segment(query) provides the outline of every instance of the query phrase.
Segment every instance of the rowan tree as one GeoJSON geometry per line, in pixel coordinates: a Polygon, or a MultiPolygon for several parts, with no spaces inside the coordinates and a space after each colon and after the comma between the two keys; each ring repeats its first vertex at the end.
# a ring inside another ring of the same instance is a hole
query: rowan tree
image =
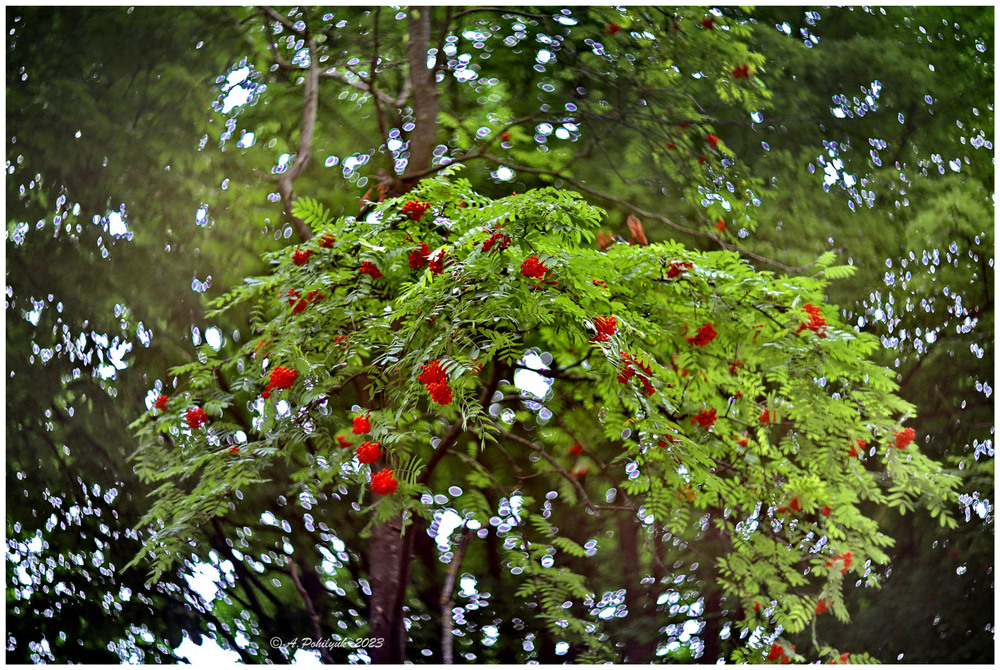
{"type": "MultiPolygon", "coordinates": [[[[442,497],[460,513],[464,537],[438,570],[458,571],[461,554],[495,551],[506,586],[525,602],[520,617],[577,649],[578,660],[650,660],[656,648],[655,630],[610,635],[600,623],[600,584],[586,579],[587,564],[615,557],[627,539],[601,537],[601,523],[620,519],[638,543],[626,605],[658,621],[655,604],[681,566],[667,557],[679,546],[690,563],[703,563],[700,586],[726,601],[734,628],[798,633],[826,611],[846,622],[842,585],[848,572],[867,579],[891,542],[866,511],[869,504],[909,511],[920,503],[944,524],[955,478],[918,452],[905,422],[913,408],[896,397],[888,371],[866,360],[878,343],[839,322],[835,312],[819,307],[827,278],[849,274],[822,257],[813,276],[789,279],[758,272],[732,252],[695,253],[675,244],[593,246],[602,213],[566,190],[543,189],[492,200],[477,194],[466,180],[439,176],[377,206],[366,217],[333,219],[317,200],[301,198],[293,212],[316,232],[309,242],[268,255],[274,270],[214,301],[218,310],[245,301],[252,307],[254,337],[225,358],[206,345],[193,363],[172,370],[182,381],[162,411],[154,407],[138,424],[137,472],[158,487],[145,546],[156,578],[184,554],[201,555],[200,529],[241,508],[240,495],[257,482],[282,479],[285,499],[349,520],[369,542],[364,573],[337,561],[325,591],[349,577],[370,588],[368,635],[385,643],[369,650],[374,662],[405,660],[407,631],[420,624],[408,587],[415,535],[427,532],[442,497]],[[524,372],[546,381],[536,389],[525,383],[524,372]],[[647,572],[656,587],[640,583],[647,572]]],[[[302,591],[317,635],[327,632],[313,594],[300,584],[301,558],[291,552],[273,557],[302,591]]],[[[758,642],[734,649],[734,660],[762,660],[768,650],[758,642]]],[[[844,653],[821,645],[814,652],[824,660],[844,653]]]]}
{"type": "MultiPolygon", "coordinates": [[[[968,615],[877,596],[877,584],[923,579],[949,542],[982,545],[992,530],[940,524],[956,493],[990,489],[992,472],[946,444],[953,435],[982,437],[984,424],[952,419],[969,393],[955,365],[975,372],[993,316],[983,215],[993,205],[972,150],[974,174],[910,187],[891,168],[862,172],[869,137],[888,142],[910,171],[972,136],[916,105],[923,94],[983,109],[985,21],[963,10],[931,60],[949,81],[916,76],[931,11],[857,12],[680,8],[258,8],[195,10],[173,20],[148,9],[8,11],[8,171],[8,308],[8,399],[9,548],[8,660],[169,659],[183,634],[213,638],[248,661],[286,662],[297,651],[269,639],[380,637],[378,649],[320,650],[323,660],[519,662],[693,660],[886,660],[893,646],[857,631],[882,612],[917,612],[950,634],[944,654],[983,653],[968,615]],[[935,334],[948,325],[937,280],[973,287],[947,312],[970,326],[923,358],[872,316],[885,257],[904,262],[913,240],[950,242],[959,233],[962,264],[911,270],[935,334]],[[835,207],[865,194],[843,182],[821,196],[802,168],[832,141],[866,189],[905,188],[913,208],[846,220],[835,207]],[[886,87],[877,113],[832,121],[828,101],[864,86],[873,68],[886,87]],[[192,591],[190,574],[214,567],[219,575],[211,604],[192,591]],[[927,536],[943,540],[911,576],[906,559],[927,536]],[[137,455],[123,418],[140,412],[145,394],[137,455]],[[881,367],[895,355],[903,358],[899,389],[881,367]],[[195,303],[225,293],[208,317],[195,303]],[[783,20],[806,43],[788,47],[783,20]],[[120,215],[128,234],[113,233],[110,211],[120,215]],[[914,504],[919,522],[897,523],[914,504]],[[149,540],[132,569],[119,570],[149,540]]],[[[991,553],[980,550],[985,569],[947,582],[956,603],[990,583],[991,553]]]]}

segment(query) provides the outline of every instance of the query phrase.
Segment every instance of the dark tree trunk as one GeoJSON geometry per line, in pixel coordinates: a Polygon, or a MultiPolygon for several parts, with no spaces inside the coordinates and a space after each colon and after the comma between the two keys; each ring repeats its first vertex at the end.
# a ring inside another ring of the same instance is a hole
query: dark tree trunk
{"type": "MultiPolygon", "coordinates": [[[[409,74],[412,85],[412,105],[414,121],[414,128],[409,137],[409,157],[406,170],[402,179],[411,185],[419,179],[419,175],[430,167],[437,138],[437,118],[439,104],[436,77],[436,68],[428,68],[427,63],[431,31],[431,7],[409,7],[409,41],[407,46],[409,65],[409,74]]],[[[438,54],[437,58],[442,58],[444,54],[438,54]]]]}
{"type": "Polygon", "coordinates": [[[651,610],[648,595],[650,590],[641,585],[638,537],[640,530],[633,512],[622,512],[619,516],[619,537],[620,557],[622,564],[622,586],[625,590],[625,603],[628,610],[627,625],[624,637],[623,664],[648,664],[653,661],[656,647],[656,637],[657,619],[651,610]]]}
{"type": "Polygon", "coordinates": [[[379,664],[402,664],[405,658],[406,636],[402,613],[402,606],[409,579],[409,563],[410,543],[406,540],[412,536],[413,526],[409,528],[406,536],[401,533],[401,517],[397,516],[373,529],[370,542],[369,565],[370,586],[372,592],[370,602],[370,636],[376,639],[370,650],[372,662],[379,664]]]}

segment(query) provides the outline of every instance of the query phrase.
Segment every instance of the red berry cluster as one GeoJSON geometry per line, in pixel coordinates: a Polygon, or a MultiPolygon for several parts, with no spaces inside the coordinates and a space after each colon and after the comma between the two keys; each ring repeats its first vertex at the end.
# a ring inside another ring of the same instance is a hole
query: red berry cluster
{"type": "Polygon", "coordinates": [[[536,256],[531,255],[521,264],[520,274],[529,278],[543,278],[548,269],[536,256]]]}
{"type": "Polygon", "coordinates": [[[293,261],[295,265],[299,266],[303,266],[307,263],[310,256],[314,252],[311,250],[303,251],[296,249],[293,255],[293,261]]]}
{"type": "Polygon", "coordinates": [[[777,513],[780,514],[784,514],[790,509],[794,512],[798,512],[803,511],[797,495],[791,499],[788,506],[783,506],[778,508],[777,513]]]}
{"type": "Polygon", "coordinates": [[[318,243],[320,247],[325,248],[332,248],[335,242],[335,238],[332,234],[328,233],[323,235],[320,239],[318,243]]]}
{"type": "Polygon", "coordinates": [[[773,420],[769,409],[766,408],[763,413],[760,414],[758,418],[761,423],[768,423],[773,420]]]}
{"type": "Polygon", "coordinates": [[[289,289],[289,294],[288,303],[292,308],[293,313],[301,313],[307,308],[310,303],[320,300],[324,297],[323,294],[315,290],[310,292],[303,298],[297,289],[289,289]]]}
{"type": "Polygon", "coordinates": [[[353,419],[353,434],[360,435],[367,434],[370,430],[371,427],[370,422],[370,414],[365,414],[363,415],[359,415],[353,419]]]}
{"type": "MultiPolygon", "coordinates": [[[[790,659],[787,654],[785,646],[777,643],[773,643],[767,656],[767,660],[772,661],[779,661],[780,664],[786,664],[790,663],[790,659]]],[[[794,654],[795,649],[795,645],[790,645],[790,648],[794,654]]]]}
{"type": "Polygon", "coordinates": [[[510,236],[506,234],[499,227],[482,243],[482,251],[486,253],[490,252],[495,246],[498,251],[507,248],[511,240],[510,236]]]}
{"type": "Polygon", "coordinates": [[[594,320],[594,325],[596,330],[596,334],[590,338],[590,342],[607,342],[610,336],[614,334],[616,330],[617,320],[615,316],[597,316],[594,320]]]}
{"type": "Polygon", "coordinates": [[[670,262],[667,272],[667,278],[670,279],[676,278],[687,270],[693,268],[693,262],[675,260],[670,262]]]}
{"type": "Polygon", "coordinates": [[[710,410],[703,410],[693,417],[691,420],[692,425],[698,425],[707,430],[713,426],[717,419],[717,413],[715,407],[710,410]]]}
{"type": "Polygon", "coordinates": [[[383,454],[380,447],[382,443],[378,442],[363,442],[356,450],[356,454],[359,462],[363,464],[373,463],[379,459],[383,454]]]}
{"type": "Polygon", "coordinates": [[[433,257],[429,257],[428,264],[430,272],[435,275],[442,274],[444,270],[444,266],[446,258],[446,252],[442,249],[436,252],[433,257]]]}
{"type": "Polygon", "coordinates": [[[751,76],[750,72],[749,67],[745,62],[741,65],[732,70],[732,72],[734,79],[744,78],[748,78],[751,76]]]}
{"type": "Polygon", "coordinates": [[[658,439],[657,446],[663,448],[667,448],[669,444],[673,444],[677,442],[677,439],[673,436],[665,433],[659,441],[658,439]]]}
{"type": "Polygon", "coordinates": [[[270,398],[273,389],[290,389],[294,383],[298,375],[298,371],[293,369],[282,366],[278,366],[271,371],[268,383],[261,397],[270,398]]]}
{"type": "Polygon", "coordinates": [[[814,331],[821,338],[825,338],[827,325],[825,318],[820,315],[820,308],[807,302],[802,308],[811,316],[809,322],[800,324],[795,334],[797,334],[806,329],[814,331]]]}
{"type": "Polygon", "coordinates": [[[708,134],[705,138],[706,142],[713,148],[717,147],[719,140],[718,136],[714,134],[708,134]]]}
{"type": "Polygon", "coordinates": [[[853,562],[852,553],[851,551],[847,551],[842,554],[838,554],[827,560],[825,566],[832,569],[837,561],[841,561],[841,573],[846,574],[853,562]]]}
{"type": "Polygon", "coordinates": [[[422,371],[418,377],[418,381],[424,384],[427,390],[435,402],[441,405],[449,405],[453,398],[453,393],[448,383],[448,377],[445,371],[441,368],[439,359],[434,359],[427,364],[421,366],[422,371]]]}
{"type": "Polygon", "coordinates": [[[738,368],[743,366],[743,363],[739,360],[734,360],[730,362],[729,369],[730,375],[736,376],[738,368]]]}
{"type": "Polygon", "coordinates": [[[405,203],[402,209],[402,213],[412,220],[415,221],[419,221],[426,210],[430,207],[430,203],[412,200],[405,203]]]}
{"type": "Polygon", "coordinates": [[[714,29],[715,17],[706,17],[702,19],[701,23],[703,27],[710,30],[714,29]]]}
{"type": "Polygon", "coordinates": [[[425,267],[428,263],[428,256],[430,252],[429,246],[425,242],[421,242],[416,250],[415,248],[409,255],[409,267],[412,269],[419,269],[425,267]]]}
{"type": "Polygon", "coordinates": [[[371,482],[371,490],[375,493],[381,495],[388,495],[393,493],[397,490],[398,484],[392,470],[387,469],[383,469],[378,473],[373,476],[371,482]]]}
{"type": "Polygon", "coordinates": [[[895,442],[895,447],[901,450],[906,448],[915,438],[915,431],[911,428],[906,428],[905,430],[894,432],[895,442]]]}
{"type": "Polygon", "coordinates": [[[208,414],[201,408],[196,407],[188,410],[185,416],[185,420],[192,429],[196,429],[209,422],[208,414]]]}
{"type": "Polygon", "coordinates": [[[581,445],[577,443],[573,443],[571,447],[569,448],[568,453],[571,455],[579,455],[584,451],[581,445]]]}
{"type": "Polygon", "coordinates": [[[361,261],[359,269],[361,273],[370,275],[373,280],[377,279],[383,276],[383,274],[375,264],[369,261],[361,261]]]}
{"type": "Polygon", "coordinates": [[[627,351],[621,351],[622,366],[617,377],[618,382],[624,384],[628,383],[633,376],[637,377],[647,397],[651,396],[656,392],[651,382],[652,374],[651,367],[646,363],[637,357],[633,357],[627,351]],[[636,367],[641,372],[637,374],[636,367]]]}
{"type": "MultiPolygon", "coordinates": [[[[393,475],[393,471],[384,468],[373,476],[371,482],[372,491],[381,495],[387,495],[396,491],[398,484],[393,475]]],[[[380,442],[372,442],[364,441],[356,449],[355,453],[360,463],[365,464],[373,463],[383,456],[380,442]]],[[[353,419],[353,433],[359,435],[367,434],[371,431],[370,414],[360,414],[353,419]]],[[[340,448],[346,449],[354,445],[350,440],[341,435],[336,436],[340,448]]]]}
{"type": "Polygon", "coordinates": [[[620,26],[612,22],[606,26],[605,33],[608,35],[613,35],[621,30],[620,26]]]}
{"type": "Polygon", "coordinates": [[[868,446],[868,443],[864,440],[860,438],[856,440],[856,443],[851,445],[849,452],[849,457],[855,457],[859,456],[862,451],[868,446]]]}
{"type": "Polygon", "coordinates": [[[165,409],[169,401],[169,396],[161,394],[158,397],[155,402],[155,409],[160,410],[165,409]]]}
{"type": "Polygon", "coordinates": [[[227,451],[228,454],[235,454],[240,452],[240,447],[238,446],[231,446],[227,451]]]}
{"type": "Polygon", "coordinates": [[[695,346],[705,346],[716,338],[717,334],[712,323],[707,323],[698,329],[697,334],[693,336],[689,336],[685,338],[689,343],[695,346]]]}

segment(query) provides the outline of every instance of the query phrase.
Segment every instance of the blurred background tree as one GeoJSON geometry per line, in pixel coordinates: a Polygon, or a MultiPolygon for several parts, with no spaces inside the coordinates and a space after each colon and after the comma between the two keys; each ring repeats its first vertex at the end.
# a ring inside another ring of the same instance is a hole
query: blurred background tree
{"type": "MultiPolygon", "coordinates": [[[[867,651],[887,662],[981,662],[993,659],[992,224],[993,8],[870,9],[436,8],[423,28],[394,8],[269,9],[13,8],[7,9],[7,275],[8,661],[168,661],[184,635],[207,635],[246,660],[286,658],[260,641],[269,634],[300,635],[309,612],[290,579],[268,559],[292,544],[321,581],[324,571],[347,571],[328,625],[356,630],[367,622],[366,570],[348,519],[321,519],[288,497],[286,481],[253,490],[196,563],[149,589],[142,570],[118,571],[138,550],[134,526],[149,504],[126,459],[133,447],[127,424],[173,384],[166,368],[191,357],[201,341],[220,349],[240,341],[241,319],[207,321],[201,302],[262,271],[258,255],[308,235],[287,210],[296,192],[334,194],[324,204],[338,216],[397,192],[449,161],[467,162],[467,175],[483,192],[500,195],[548,184],[577,189],[608,210],[619,240],[637,236],[626,217],[640,216],[649,240],[673,238],[698,248],[738,247],[758,268],[800,272],[823,251],[835,250],[859,272],[832,285],[829,297],[857,327],[882,337],[885,363],[898,371],[904,397],[917,405],[920,447],[964,476],[960,529],[944,532],[923,516],[883,519],[899,543],[883,590],[854,590],[855,624],[838,633],[837,646],[867,651]],[[417,34],[434,51],[434,97],[408,49],[417,34]],[[195,572],[216,577],[214,601],[206,602],[190,585],[195,572]],[[311,92],[308,76],[315,55],[318,80],[311,92]],[[890,632],[873,623],[906,620],[890,632]]],[[[562,661],[574,654],[541,631],[525,631],[516,604],[505,599],[498,565],[462,565],[480,581],[457,597],[462,653],[481,661],[562,661]]],[[[725,605],[692,588],[678,603],[660,603],[652,655],[710,661],[739,641],[724,639],[725,605]]],[[[623,632],[652,615],[635,607],[627,581],[611,570],[602,603],[617,607],[623,632]]],[[[417,553],[428,567],[453,548],[445,513],[417,553]]],[[[411,648],[439,661],[435,627],[415,625],[411,648]]],[[[442,592],[433,575],[412,585],[417,598],[430,603],[442,592]]]]}

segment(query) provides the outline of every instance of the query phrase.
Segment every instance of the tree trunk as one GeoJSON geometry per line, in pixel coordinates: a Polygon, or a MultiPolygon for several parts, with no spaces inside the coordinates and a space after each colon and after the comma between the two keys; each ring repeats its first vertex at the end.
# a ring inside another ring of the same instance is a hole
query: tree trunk
{"type": "MultiPolygon", "coordinates": [[[[415,528],[412,524],[404,535],[401,531],[402,520],[398,516],[373,530],[369,555],[371,595],[370,626],[372,638],[382,638],[382,646],[370,650],[373,663],[403,664],[405,657],[407,640],[402,611],[409,582],[409,566],[415,528]]],[[[431,33],[431,7],[411,7],[408,11],[408,43],[407,48],[411,86],[414,127],[409,139],[409,159],[402,181],[411,186],[420,179],[418,175],[430,167],[437,136],[438,95],[435,68],[429,68],[427,62],[431,33]]]]}
{"type": "MultiPolygon", "coordinates": [[[[431,7],[410,7],[409,12],[409,39],[407,47],[409,66],[409,74],[412,85],[412,103],[414,127],[409,139],[409,159],[402,180],[409,183],[419,180],[419,174],[430,168],[437,137],[438,96],[436,77],[436,68],[429,68],[427,63],[431,31],[431,7]]],[[[442,58],[444,54],[438,54],[437,58],[442,58]]]]}
{"type": "Polygon", "coordinates": [[[370,637],[375,638],[370,648],[371,662],[379,664],[402,664],[405,658],[406,636],[402,613],[402,606],[409,579],[409,557],[413,527],[408,528],[406,536],[401,532],[402,516],[397,516],[373,529],[369,547],[369,572],[371,592],[370,605],[370,637]]]}
{"type": "Polygon", "coordinates": [[[654,612],[650,612],[649,589],[641,586],[638,537],[640,529],[634,514],[630,511],[619,513],[619,542],[625,603],[628,610],[627,625],[624,637],[623,664],[648,664],[653,661],[656,647],[656,632],[658,621],[654,612]]]}

